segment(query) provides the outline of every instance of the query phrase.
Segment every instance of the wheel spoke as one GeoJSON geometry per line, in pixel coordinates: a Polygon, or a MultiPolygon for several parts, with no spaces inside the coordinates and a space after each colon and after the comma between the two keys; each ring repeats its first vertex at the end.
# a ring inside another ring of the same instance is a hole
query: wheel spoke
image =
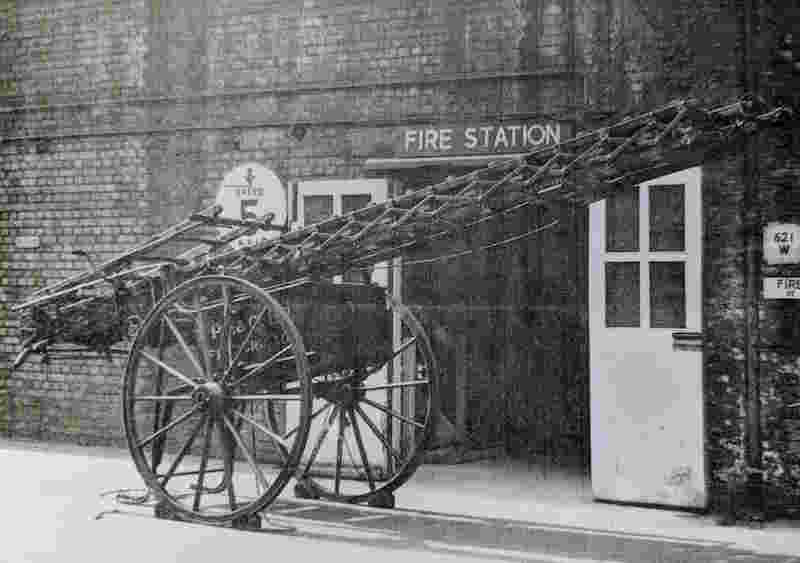
{"type": "Polygon", "coordinates": [[[140,350],[140,354],[154,364],[182,381],[188,385],[193,389],[197,388],[198,384],[194,381],[174,368],[166,364],[154,356],[143,350],[140,350]]]}
{"type": "Polygon", "coordinates": [[[161,484],[162,489],[167,483],[175,473],[176,470],[182,460],[191,448],[204,423],[206,422],[208,415],[204,415],[197,423],[193,429],[189,437],[180,450],[166,474],[164,474],[161,484]]]}
{"type": "MultiPolygon", "coordinates": [[[[153,443],[151,450],[152,459],[154,470],[159,466],[163,457],[164,449],[164,445],[167,437],[165,433],[158,437],[153,443]]],[[[169,423],[172,418],[172,414],[175,406],[175,402],[167,402],[164,406],[162,414],[156,414],[154,431],[169,423]]],[[[153,410],[159,411],[162,403],[155,403],[156,409],[153,410]]]]}
{"type": "Polygon", "coordinates": [[[235,466],[234,462],[235,446],[225,434],[229,431],[221,424],[217,424],[218,428],[220,440],[223,450],[223,466],[224,472],[223,477],[222,486],[226,486],[228,493],[229,506],[231,510],[236,510],[236,503],[233,479],[233,474],[235,466]]]}
{"type": "Polygon", "coordinates": [[[234,426],[227,416],[223,414],[222,419],[245,457],[258,482],[259,482],[265,491],[270,488],[263,473],[257,465],[250,452],[247,448],[243,440],[234,426]]]}
{"type": "MultiPolygon", "coordinates": [[[[268,416],[267,409],[267,405],[261,403],[261,408],[263,417],[267,425],[268,430],[273,433],[278,435],[278,433],[274,427],[270,416],[268,416]]],[[[288,451],[288,444],[287,447],[283,447],[279,446],[277,450],[282,459],[285,463],[288,459],[289,454],[288,451]]],[[[252,413],[255,418],[256,415],[256,404],[252,404],[252,413]]],[[[281,436],[281,440],[285,440],[285,438],[281,436]]],[[[256,431],[252,430],[254,436],[255,432],[256,431]]]]}
{"type": "MultiPolygon", "coordinates": [[[[251,443],[251,448],[253,452],[257,452],[256,437],[255,428],[251,427],[250,431],[251,443]]],[[[256,487],[257,494],[259,497],[262,493],[260,485],[257,479],[254,478],[256,487]]],[[[256,404],[251,402],[250,407],[250,411],[254,418],[255,416],[256,404]]],[[[279,445],[278,452],[283,452],[279,445]]],[[[285,462],[285,458],[283,455],[282,457],[285,462]]],[[[238,422],[241,424],[241,421],[238,422]]],[[[236,412],[235,410],[232,412],[236,412]]]]}
{"type": "Polygon", "coordinates": [[[142,448],[163,434],[167,432],[179,424],[187,419],[196,412],[202,405],[195,405],[194,407],[177,418],[170,423],[164,426],[137,444],[137,448],[142,448]]]}
{"type": "Polygon", "coordinates": [[[359,415],[360,415],[376,437],[381,441],[387,450],[395,459],[397,461],[402,463],[402,458],[398,452],[394,449],[388,439],[380,431],[370,419],[360,406],[356,405],[355,408],[359,415]]]}
{"type": "Polygon", "coordinates": [[[177,340],[183,351],[197,371],[197,372],[201,379],[207,379],[205,371],[194,353],[190,348],[178,328],[168,314],[164,313],[163,317],[167,325],[177,340]]]}
{"type": "Polygon", "coordinates": [[[316,458],[335,418],[338,412],[339,407],[335,405],[330,414],[326,420],[308,459],[306,465],[303,475],[308,473],[316,458]]]}
{"type": "Polygon", "coordinates": [[[193,511],[197,512],[199,510],[201,497],[204,489],[204,482],[213,430],[214,422],[212,416],[208,415],[206,422],[204,443],[201,456],[200,465],[193,503],[193,511]]]}
{"type": "Polygon", "coordinates": [[[367,391],[383,390],[407,387],[411,387],[421,385],[425,385],[429,383],[428,379],[417,380],[391,383],[366,386],[364,385],[354,388],[358,390],[367,391]]]}
{"type": "Polygon", "coordinates": [[[393,353],[390,359],[393,359],[403,352],[407,349],[417,341],[417,337],[412,337],[401,344],[399,348],[393,351],[393,353]]]}
{"type": "Polygon", "coordinates": [[[196,328],[198,344],[201,351],[203,363],[205,367],[205,373],[210,373],[212,368],[209,353],[209,348],[207,326],[205,322],[204,312],[200,308],[200,297],[197,291],[195,291],[193,297],[194,304],[197,310],[197,319],[196,328]]]}
{"type": "Polygon", "coordinates": [[[297,394],[255,394],[253,395],[239,395],[231,396],[231,399],[236,400],[248,400],[250,401],[259,400],[294,401],[302,401],[301,395],[297,394]]]}
{"type": "MultiPolygon", "coordinates": [[[[354,456],[351,448],[349,443],[346,438],[344,441],[344,450],[351,464],[351,465],[360,477],[361,473],[358,468],[360,467],[354,456]]],[[[346,425],[349,426],[350,424],[349,416],[347,415],[347,411],[345,411],[345,415],[346,425]]]]}
{"type": "Polygon", "coordinates": [[[192,386],[184,384],[176,386],[170,389],[165,390],[163,393],[166,395],[172,395],[179,392],[188,390],[192,388],[192,386]]]}
{"type": "Polygon", "coordinates": [[[337,496],[340,492],[340,488],[343,447],[344,430],[345,422],[344,409],[339,409],[339,418],[337,442],[337,449],[335,473],[334,489],[337,496]]]}
{"type": "Polygon", "coordinates": [[[265,306],[258,315],[254,322],[252,324],[247,334],[230,363],[224,374],[223,378],[227,378],[229,375],[231,370],[237,363],[241,355],[250,341],[256,330],[259,325],[268,311],[268,307],[265,306]]]}
{"type": "Polygon", "coordinates": [[[288,449],[289,445],[283,438],[260,423],[239,411],[233,410],[232,413],[242,420],[249,423],[255,428],[259,430],[281,446],[288,449]]]}
{"type": "Polygon", "coordinates": [[[221,283],[221,289],[223,304],[223,312],[222,331],[220,335],[220,349],[222,356],[222,368],[226,374],[231,365],[232,345],[230,336],[231,313],[230,290],[227,284],[221,283]]]}
{"type": "MultiPolygon", "coordinates": [[[[188,471],[181,471],[173,473],[172,477],[177,477],[197,475],[199,474],[199,470],[192,470],[188,471]]],[[[226,470],[222,467],[218,468],[206,468],[205,473],[207,474],[224,472],[226,470]]],[[[158,477],[164,477],[164,474],[159,474],[158,477]]],[[[194,485],[191,486],[194,487],[194,485]]]]}
{"type": "Polygon", "coordinates": [[[191,400],[193,397],[190,395],[142,395],[134,398],[135,401],[170,401],[191,400]]]}
{"type": "MultiPolygon", "coordinates": [[[[327,403],[321,407],[310,416],[309,420],[309,424],[320,414],[332,406],[332,403],[327,403]]],[[[298,431],[299,425],[294,427],[291,431],[287,432],[282,438],[287,439],[298,431]]]]}
{"type": "Polygon", "coordinates": [[[292,344],[286,346],[265,361],[253,366],[249,372],[243,375],[230,385],[234,387],[240,384],[245,380],[261,372],[279,359],[284,353],[292,348],[292,344]]]}
{"type": "MultiPolygon", "coordinates": [[[[156,471],[161,462],[163,455],[163,447],[159,447],[163,444],[155,443],[151,453],[151,460],[152,470],[156,471]]],[[[162,418],[162,404],[157,402],[154,406],[153,426],[152,431],[156,432],[162,424],[168,421],[168,418],[162,418]]],[[[158,368],[155,375],[155,395],[161,394],[164,383],[164,369],[158,368]]],[[[165,328],[162,323],[159,327],[159,342],[163,344],[165,333],[165,328]]],[[[158,349],[158,358],[163,360],[164,346],[160,345],[158,349]]]]}
{"type": "MultiPolygon", "coordinates": [[[[224,301],[220,298],[219,300],[213,301],[201,306],[199,303],[195,303],[195,309],[189,308],[179,302],[174,305],[175,310],[182,314],[187,314],[192,315],[204,312],[209,312],[224,307],[224,301]]],[[[244,294],[232,300],[230,304],[236,304],[241,303],[254,298],[250,295],[244,294]]]]}
{"type": "Polygon", "coordinates": [[[363,440],[354,410],[352,408],[348,410],[348,414],[351,420],[351,425],[356,442],[369,485],[371,490],[375,491],[375,482],[368,459],[366,450],[363,443],[363,440]]]}
{"type": "Polygon", "coordinates": [[[362,400],[366,403],[379,410],[399,420],[408,424],[413,425],[419,428],[424,428],[425,425],[401,415],[390,409],[382,405],[364,397],[362,400]]]}
{"type": "MultiPolygon", "coordinates": [[[[273,365],[285,364],[296,361],[296,357],[293,355],[281,356],[283,357],[272,358],[268,360],[273,365]]],[[[242,367],[247,370],[254,370],[252,369],[262,370],[266,367],[264,362],[246,365],[242,367]]],[[[306,352],[306,358],[310,361],[314,359],[318,354],[314,351],[306,352]]],[[[252,374],[248,373],[246,377],[250,377],[252,374]]],[[[314,377],[318,377],[317,373],[314,377]]]]}
{"type": "Polygon", "coordinates": [[[383,365],[367,373],[367,377],[373,375],[383,369],[386,364],[392,361],[399,355],[406,350],[417,341],[417,337],[412,337],[401,344],[397,349],[393,351],[391,356],[387,358],[383,365]]]}

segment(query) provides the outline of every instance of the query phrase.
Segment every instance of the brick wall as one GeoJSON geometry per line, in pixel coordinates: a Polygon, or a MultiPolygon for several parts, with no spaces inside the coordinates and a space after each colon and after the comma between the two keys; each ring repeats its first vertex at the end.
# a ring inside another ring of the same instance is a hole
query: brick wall
{"type": "MultiPolygon", "coordinates": [[[[143,36],[135,22],[143,22],[144,2],[121,5],[110,2],[5,2],[0,19],[5,32],[0,41],[0,73],[5,86],[1,117],[4,141],[0,147],[0,206],[9,213],[9,248],[4,303],[14,303],[38,287],[85,269],[87,264],[71,254],[79,248],[90,252],[95,261],[105,260],[151,232],[146,220],[148,203],[145,155],[140,137],[125,135],[80,135],[77,130],[121,126],[121,115],[116,106],[101,103],[118,99],[123,92],[142,89],[143,36]],[[23,248],[20,241],[38,239],[37,248],[23,248]]],[[[120,427],[117,409],[120,371],[100,360],[70,360],[47,365],[31,364],[9,377],[5,429],[14,435],[85,442],[119,442],[120,427]]],[[[2,352],[9,361],[18,350],[18,319],[12,314],[2,338],[2,352]]]]}
{"type": "MultiPolygon", "coordinates": [[[[320,2],[277,0],[262,4],[200,0],[89,0],[27,1],[2,0],[0,16],[0,84],[3,96],[0,108],[0,205],[9,211],[8,285],[2,300],[13,304],[36,288],[82,270],[87,265],[70,252],[85,248],[100,262],[210,203],[224,174],[238,164],[255,160],[273,169],[286,182],[318,177],[360,178],[365,158],[388,154],[398,125],[458,118],[489,118],[540,115],[567,118],[576,113],[576,68],[568,50],[595,33],[599,20],[588,1],[581,2],[580,26],[568,25],[574,6],[567,1],[439,2],[394,1],[320,2]],[[304,140],[297,142],[287,136],[288,127],[297,122],[311,124],[304,140]],[[14,241],[37,236],[38,248],[20,248],[14,241]]],[[[120,442],[119,406],[120,367],[101,360],[66,360],[44,365],[35,360],[7,379],[7,430],[14,435],[97,443],[120,442]]],[[[11,314],[1,343],[7,361],[18,351],[18,319],[11,314]]]]}

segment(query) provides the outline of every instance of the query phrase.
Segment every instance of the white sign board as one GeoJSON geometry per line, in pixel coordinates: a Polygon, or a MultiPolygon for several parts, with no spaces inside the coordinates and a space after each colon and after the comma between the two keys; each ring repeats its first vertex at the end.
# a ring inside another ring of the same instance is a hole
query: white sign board
{"type": "MultiPolygon", "coordinates": [[[[287,217],[287,193],[277,175],[269,169],[257,163],[247,163],[233,169],[222,179],[215,203],[223,207],[222,217],[237,219],[261,219],[268,213],[274,213],[273,224],[283,225],[287,217]]],[[[276,236],[277,231],[261,231],[251,236],[242,237],[235,242],[236,246],[250,245],[265,238],[276,236]]]]}
{"type": "Polygon", "coordinates": [[[764,227],[763,240],[763,252],[765,261],[770,265],[781,264],[796,264],[800,263],[800,225],[788,223],[770,223],[764,227]]]}
{"type": "Polygon", "coordinates": [[[800,299],[800,277],[776,277],[772,278],[763,278],[764,299],[800,299]]]}

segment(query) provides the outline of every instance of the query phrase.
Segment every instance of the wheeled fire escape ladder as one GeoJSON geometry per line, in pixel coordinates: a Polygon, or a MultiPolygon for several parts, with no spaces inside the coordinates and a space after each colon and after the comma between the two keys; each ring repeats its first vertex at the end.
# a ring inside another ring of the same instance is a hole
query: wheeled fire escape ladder
{"type": "Polygon", "coordinates": [[[510,160],[496,162],[474,172],[321,222],[263,243],[254,248],[215,256],[210,260],[249,272],[259,269],[284,271],[290,277],[316,272],[339,273],[349,268],[367,265],[401,255],[431,239],[458,235],[471,226],[520,206],[539,205],[556,200],[571,200],[583,205],[601,199],[619,189],[702,163],[727,150],[741,138],[767,127],[786,123],[792,112],[784,108],[770,110],[746,98],[724,106],[705,110],[696,101],[680,101],[510,160]]]}
{"type": "Polygon", "coordinates": [[[98,304],[98,297],[84,294],[110,282],[116,288],[136,289],[169,269],[173,282],[215,271],[255,280],[264,287],[279,287],[305,276],[334,275],[397,257],[439,238],[458,237],[477,224],[521,207],[564,201],[586,204],[602,199],[620,189],[707,161],[734,149],[741,139],[766,128],[790,124],[794,114],[788,108],[769,108],[747,97],[726,105],[707,109],[696,100],[681,100],[542,149],[494,163],[482,169],[419,190],[247,246],[232,249],[231,242],[262,230],[278,230],[269,217],[260,222],[221,218],[221,207],[212,207],[159,234],[143,244],[88,271],[35,292],[12,310],[27,310],[29,338],[23,346],[30,352],[59,339],[58,330],[52,328],[54,315],[62,319],[62,326],[98,304]],[[202,234],[204,229],[228,229],[226,234],[215,237],[202,234]],[[201,244],[186,251],[188,242],[201,244]]]}

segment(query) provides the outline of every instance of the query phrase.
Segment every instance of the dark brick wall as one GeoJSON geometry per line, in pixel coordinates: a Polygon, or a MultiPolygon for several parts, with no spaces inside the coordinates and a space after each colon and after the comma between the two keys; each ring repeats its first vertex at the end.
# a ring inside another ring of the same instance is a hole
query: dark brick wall
{"type": "MultiPolygon", "coordinates": [[[[444,241],[409,256],[404,265],[404,299],[413,306],[427,327],[443,371],[444,411],[456,424],[462,443],[474,449],[499,447],[510,456],[528,458],[540,457],[550,462],[588,464],[588,352],[586,274],[588,256],[586,252],[587,216],[585,208],[525,210],[484,225],[464,241],[444,241]],[[519,240],[484,251],[483,247],[528,233],[519,240]],[[530,232],[559,218],[561,225],[536,233],[530,232]],[[460,252],[466,256],[450,257],[460,252]]],[[[406,179],[409,187],[431,181],[431,175],[416,173],[406,179]]]]}

